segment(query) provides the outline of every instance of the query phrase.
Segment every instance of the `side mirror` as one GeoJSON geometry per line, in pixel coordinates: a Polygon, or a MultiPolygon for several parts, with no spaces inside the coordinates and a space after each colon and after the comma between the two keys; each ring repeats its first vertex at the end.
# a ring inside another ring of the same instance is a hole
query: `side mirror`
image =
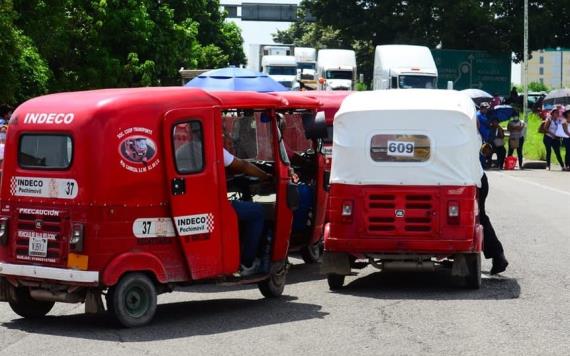
{"type": "Polygon", "coordinates": [[[296,184],[292,182],[289,182],[287,186],[287,204],[289,208],[293,211],[297,210],[300,204],[300,198],[298,189],[296,184]]]}
{"type": "Polygon", "coordinates": [[[325,119],[325,113],[322,111],[314,115],[311,113],[302,114],[302,118],[305,134],[306,139],[319,139],[328,137],[328,130],[325,119]]]}

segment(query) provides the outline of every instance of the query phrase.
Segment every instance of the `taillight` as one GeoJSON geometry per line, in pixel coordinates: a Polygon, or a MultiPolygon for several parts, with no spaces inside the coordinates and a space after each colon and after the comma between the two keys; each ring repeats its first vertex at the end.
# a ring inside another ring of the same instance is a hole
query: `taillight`
{"type": "Polygon", "coordinates": [[[4,217],[0,218],[0,244],[2,245],[6,245],[8,241],[8,219],[7,217],[4,217]]]}
{"type": "Polygon", "coordinates": [[[457,201],[449,201],[448,204],[448,224],[453,225],[458,225],[460,221],[460,209],[459,202],[457,201]]]}
{"type": "Polygon", "coordinates": [[[74,223],[72,228],[72,232],[71,237],[69,241],[70,245],[72,251],[77,252],[82,252],[83,248],[84,232],[84,228],[83,224],[79,223],[74,223]]]}
{"type": "Polygon", "coordinates": [[[341,215],[341,221],[345,223],[348,223],[352,222],[353,216],[353,201],[351,200],[346,200],[342,202],[341,215]]]}

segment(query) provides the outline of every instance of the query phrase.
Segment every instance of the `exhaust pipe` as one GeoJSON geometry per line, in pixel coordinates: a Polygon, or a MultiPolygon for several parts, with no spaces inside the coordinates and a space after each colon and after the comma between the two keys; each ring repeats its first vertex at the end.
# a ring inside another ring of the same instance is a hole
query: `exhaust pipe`
{"type": "Polygon", "coordinates": [[[34,299],[41,301],[48,301],[68,303],[79,303],[84,301],[85,297],[81,295],[75,293],[61,292],[53,292],[48,290],[42,289],[30,289],[30,296],[34,299]]]}
{"type": "Polygon", "coordinates": [[[432,261],[382,261],[384,262],[374,264],[375,266],[379,265],[382,271],[395,272],[435,272],[435,263],[432,261]]]}

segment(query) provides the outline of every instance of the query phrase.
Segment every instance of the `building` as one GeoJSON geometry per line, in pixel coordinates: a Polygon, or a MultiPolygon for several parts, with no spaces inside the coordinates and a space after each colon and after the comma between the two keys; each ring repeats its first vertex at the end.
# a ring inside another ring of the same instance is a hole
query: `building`
{"type": "Polygon", "coordinates": [[[548,87],[555,89],[560,88],[570,88],[570,49],[566,48],[547,48],[549,49],[538,50],[531,53],[532,57],[528,63],[528,82],[538,82],[544,84],[548,87]]]}

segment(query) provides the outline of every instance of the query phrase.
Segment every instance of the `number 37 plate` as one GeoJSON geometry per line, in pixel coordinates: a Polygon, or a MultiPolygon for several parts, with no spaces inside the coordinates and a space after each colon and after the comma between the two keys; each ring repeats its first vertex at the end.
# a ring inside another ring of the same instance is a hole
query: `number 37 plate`
{"type": "Polygon", "coordinates": [[[410,157],[414,156],[415,148],[415,142],[393,141],[387,141],[387,156],[401,156],[410,157]]]}

